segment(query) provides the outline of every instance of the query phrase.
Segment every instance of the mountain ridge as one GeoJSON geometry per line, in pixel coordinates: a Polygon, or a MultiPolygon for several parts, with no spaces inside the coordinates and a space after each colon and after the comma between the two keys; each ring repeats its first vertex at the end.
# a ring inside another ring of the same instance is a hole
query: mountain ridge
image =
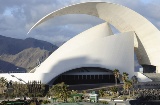
{"type": "Polygon", "coordinates": [[[0,72],[23,72],[28,72],[35,67],[40,63],[44,61],[50,54],[58,48],[57,46],[45,41],[38,40],[33,38],[19,39],[7,37],[0,35],[0,72]]]}
{"type": "MultiPolygon", "coordinates": [[[[29,71],[33,69],[35,67],[40,63],[44,61],[51,53],[51,52],[46,50],[42,50],[39,48],[29,48],[27,49],[26,49],[22,51],[17,54],[13,55],[9,55],[5,54],[1,55],[0,60],[5,62],[5,63],[7,62],[14,65],[19,69],[17,70],[14,69],[12,70],[13,72],[18,71],[29,71]]],[[[6,68],[3,69],[1,68],[2,71],[9,71],[4,69],[6,68]]]]}
{"type": "Polygon", "coordinates": [[[49,51],[53,51],[57,49],[58,48],[57,46],[45,41],[38,40],[33,38],[20,39],[12,38],[0,35],[0,55],[5,54],[11,54],[13,55],[19,53],[19,52],[25,50],[23,49],[32,48],[30,47],[35,48],[39,47],[40,49],[44,49],[49,51]]]}

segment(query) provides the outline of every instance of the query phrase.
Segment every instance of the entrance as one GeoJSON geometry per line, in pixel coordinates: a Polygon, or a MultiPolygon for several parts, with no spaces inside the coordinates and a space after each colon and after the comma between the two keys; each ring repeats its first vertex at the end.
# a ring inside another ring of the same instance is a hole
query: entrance
{"type": "MultiPolygon", "coordinates": [[[[115,83],[115,78],[112,71],[104,68],[90,67],[85,67],[81,68],[78,68],[67,72],[62,74],[59,76],[57,78],[54,82],[53,84],[55,84],[59,83],[64,82],[69,85],[80,84],[91,84],[106,83],[115,83]]],[[[118,79],[118,83],[120,82],[118,79]]]]}

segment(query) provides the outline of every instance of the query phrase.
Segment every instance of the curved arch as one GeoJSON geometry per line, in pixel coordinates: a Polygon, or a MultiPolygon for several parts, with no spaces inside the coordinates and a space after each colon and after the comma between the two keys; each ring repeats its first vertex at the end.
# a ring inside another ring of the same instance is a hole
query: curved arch
{"type": "MultiPolygon", "coordinates": [[[[53,53],[39,66],[35,72],[35,74],[38,73],[46,73],[53,74],[52,78],[56,77],[56,76],[65,72],[68,70],[75,69],[73,68],[88,67],[101,67],[113,70],[116,68],[120,70],[122,72],[127,72],[132,75],[129,76],[136,75],[136,74],[134,71],[134,56],[133,40],[134,32],[127,32],[122,34],[116,35],[112,35],[95,39],[95,40],[89,42],[84,45],[78,45],[71,50],[69,52],[66,46],[64,51],[57,49],[57,51],[53,53]],[[45,71],[44,69],[45,67],[45,71]]],[[[70,47],[72,48],[73,44],[74,44],[74,47],[77,44],[73,42],[72,46],[70,43],[70,47]]],[[[42,80],[45,80],[49,78],[43,77],[42,80]]],[[[91,34],[89,33],[88,33],[89,35],[91,34]]]]}
{"type": "Polygon", "coordinates": [[[35,73],[41,73],[39,72],[44,73],[51,72],[54,66],[57,65],[58,61],[64,60],[68,58],[71,54],[73,55],[76,53],[72,51],[76,51],[81,52],[80,48],[78,47],[84,48],[82,47],[89,44],[87,43],[92,43],[93,41],[102,39],[103,38],[108,36],[112,36],[113,34],[110,28],[108,23],[103,23],[101,24],[100,24],[89,29],[77,35],[69,40],[55,51],[46,59],[48,60],[46,60],[37,68],[36,69],[35,73]],[[43,68],[44,66],[46,70],[44,72],[43,68]],[[48,65],[51,65],[46,67],[46,65],[50,64],[48,65]],[[53,59],[54,57],[54,61],[53,59]],[[78,50],[75,50],[76,49],[78,50]]]}
{"type": "Polygon", "coordinates": [[[69,70],[66,71],[68,72],[65,72],[52,79],[48,84],[55,84],[59,83],[64,82],[69,85],[78,84],[90,84],[94,83],[92,84],[101,83],[115,83],[114,74],[113,76],[113,71],[105,68],[97,67],[79,67],[81,68],[76,68],[69,70]],[[99,78],[99,74],[101,77],[102,75],[106,77],[105,80],[103,76],[103,78],[99,78]],[[80,76],[86,76],[82,78],[81,77],[81,81],[78,77],[80,76]],[[92,78],[92,80],[90,76],[93,75],[91,76],[98,75],[94,77],[96,78],[92,78]],[[112,76],[112,78],[109,77],[112,76]],[[84,78],[86,79],[83,79],[84,78]]]}
{"type": "Polygon", "coordinates": [[[28,33],[34,28],[41,24],[42,23],[50,19],[55,17],[64,15],[69,14],[86,14],[98,17],[98,13],[96,9],[96,6],[98,2],[93,2],[91,3],[82,3],[68,6],[52,12],[48,14],[42,18],[34,25],[33,26],[29,31],[28,33]]]}
{"type": "Polygon", "coordinates": [[[140,64],[145,64],[159,66],[160,64],[159,62],[160,58],[160,34],[159,30],[151,23],[145,18],[139,14],[132,10],[126,7],[119,5],[110,3],[100,2],[89,2],[85,3],[82,3],[73,5],[66,7],[63,8],[56,11],[52,12],[41,19],[31,28],[29,32],[34,28],[40,24],[48,20],[57,16],[59,16],[67,14],[86,14],[98,17],[110,23],[111,24],[121,32],[135,31],[136,34],[138,38],[138,47],[136,48],[137,50],[136,52],[138,56],[138,60],[140,64]],[[154,49],[153,47],[154,45],[154,49]]]}

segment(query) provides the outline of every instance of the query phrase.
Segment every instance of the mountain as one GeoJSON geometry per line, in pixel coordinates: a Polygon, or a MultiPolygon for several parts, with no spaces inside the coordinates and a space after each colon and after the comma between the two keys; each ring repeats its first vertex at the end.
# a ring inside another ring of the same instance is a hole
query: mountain
{"type": "Polygon", "coordinates": [[[58,48],[57,46],[45,41],[38,40],[33,38],[29,38],[22,40],[24,39],[19,39],[11,38],[3,36],[0,35],[0,72],[20,72],[27,72],[34,68],[35,67],[40,63],[44,61],[50,54],[58,48]]]}
{"type": "Polygon", "coordinates": [[[13,55],[18,53],[24,50],[25,49],[33,47],[31,48],[36,48],[40,47],[38,48],[43,49],[49,51],[53,51],[57,49],[58,48],[57,46],[45,41],[38,40],[33,38],[29,38],[22,40],[24,39],[18,39],[7,37],[0,35],[0,55],[5,54],[11,54],[13,55]]]}
{"type": "MultiPolygon", "coordinates": [[[[44,50],[39,49],[41,48],[30,48],[26,49],[22,51],[17,54],[13,55],[6,55],[8,54],[1,55],[0,60],[1,61],[3,61],[3,69],[1,66],[0,67],[2,71],[8,71],[6,72],[11,71],[15,72],[18,71],[29,71],[35,67],[40,63],[44,61],[50,54],[50,51],[44,50]],[[12,67],[14,64],[15,66],[16,67],[12,67]],[[6,68],[4,67],[7,67],[7,69],[7,70],[5,70],[6,68]],[[8,69],[9,68],[14,68],[10,70],[11,69],[8,69]],[[10,67],[9,63],[10,64],[12,64],[10,67]],[[9,64],[6,63],[7,61],[9,64]],[[5,61],[5,64],[4,63],[5,61]]],[[[2,63],[0,62],[0,66],[2,63]]]]}
{"type": "Polygon", "coordinates": [[[28,71],[24,68],[16,66],[14,64],[1,60],[0,61],[0,73],[4,73],[13,72],[26,72],[28,71]]]}

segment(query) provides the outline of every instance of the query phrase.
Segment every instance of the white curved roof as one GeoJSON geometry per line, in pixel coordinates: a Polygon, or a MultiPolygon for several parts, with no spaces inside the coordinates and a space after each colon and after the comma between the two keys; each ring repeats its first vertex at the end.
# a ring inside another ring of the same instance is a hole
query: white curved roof
{"type": "MultiPolygon", "coordinates": [[[[134,36],[135,36],[134,32],[127,32],[116,35],[110,35],[112,34],[110,29],[107,23],[103,23],[87,30],[74,37],[68,41],[60,47],[54,52],[38,67],[34,73],[35,74],[40,74],[38,73],[46,74],[47,76],[48,73],[52,75],[51,77],[45,76],[40,79],[44,81],[42,82],[48,83],[51,79],[56,77],[61,74],[70,70],[83,67],[98,67],[110,69],[112,70],[116,68],[120,70],[121,73],[126,72],[130,74],[130,78],[131,77],[138,74],[134,72],[134,36]]],[[[145,77],[142,81],[146,81],[145,77]]]]}
{"type": "MultiPolygon", "coordinates": [[[[57,51],[53,53],[37,68],[36,72],[32,73],[16,73],[4,74],[0,74],[0,77],[4,77],[8,79],[6,80],[18,81],[18,79],[16,79],[19,78],[26,82],[36,80],[41,80],[41,82],[45,84],[50,82],[50,81],[63,73],[71,70],[76,68],[87,67],[97,67],[111,69],[111,70],[116,69],[114,68],[119,69],[121,73],[126,72],[130,74],[129,77],[131,77],[135,74],[139,79],[139,81],[144,81],[142,82],[150,81],[152,81],[140,73],[138,73],[134,72],[134,37],[135,33],[133,32],[125,32],[127,33],[123,33],[116,35],[112,35],[108,36],[107,34],[105,37],[105,33],[100,37],[88,42],[87,40],[83,41],[86,44],[77,45],[77,47],[71,47],[76,45],[76,40],[79,41],[75,38],[71,39],[68,43],[68,44],[72,50],[64,49],[68,47],[67,45],[59,48],[57,51]],[[69,42],[73,40],[74,40],[73,43],[69,43],[69,42]],[[11,75],[13,75],[17,78],[13,78],[11,75]]],[[[101,24],[84,32],[78,35],[79,37],[84,35],[92,37],[91,36],[90,31],[92,34],[92,31],[95,33],[91,35],[93,35],[98,36],[99,32],[99,31],[94,31],[94,29],[95,30],[96,27],[105,27],[105,25],[101,24]]],[[[98,72],[94,74],[98,76],[98,72]]]]}
{"type": "MultiPolygon", "coordinates": [[[[69,40],[64,44],[61,46],[48,57],[36,70],[35,73],[41,73],[56,72],[53,70],[58,70],[56,69],[55,69],[55,65],[57,68],[57,64],[62,61],[68,59],[70,59],[75,58],[71,56],[75,54],[76,54],[77,51],[81,53],[85,52],[83,51],[78,47],[85,47],[87,44],[92,42],[98,39],[103,38],[108,36],[113,35],[113,34],[108,24],[109,23],[103,23],[99,25],[98,25],[87,30],[77,35],[69,40]],[[42,70],[45,68],[47,70],[42,70]],[[75,50],[76,49],[78,50],[75,50]],[[47,65],[49,66],[46,66],[47,65]]],[[[92,52],[95,50],[89,50],[92,52]]],[[[96,44],[99,42],[94,43],[96,44]]],[[[94,46],[93,44],[92,46],[94,46]]],[[[86,52],[87,54],[87,51],[86,52]]],[[[58,67],[59,69],[59,66],[58,67]]]]}
{"type": "Polygon", "coordinates": [[[134,31],[136,34],[138,38],[138,50],[136,51],[138,58],[140,64],[146,64],[158,66],[160,65],[159,60],[160,62],[160,33],[158,29],[151,23],[145,18],[139,14],[132,10],[123,6],[115,4],[110,3],[98,2],[86,2],[88,3],[84,3],[72,5],[58,10],[51,13],[47,15],[38,21],[30,30],[30,31],[37,26],[42,23],[48,20],[57,16],[65,15],[66,14],[86,14],[99,17],[100,18],[106,21],[111,24],[121,32],[123,32],[134,31]]]}
{"type": "MultiPolygon", "coordinates": [[[[79,34],[68,41],[59,48],[54,52],[38,67],[34,73],[21,73],[13,74],[17,77],[25,81],[36,80],[40,80],[44,83],[48,83],[54,78],[61,74],[70,70],[82,67],[100,67],[109,69],[113,70],[114,69],[119,69],[121,73],[124,72],[128,72],[130,77],[136,75],[142,82],[151,81],[147,77],[140,73],[134,71],[134,47],[136,47],[136,52],[138,56],[139,60],[141,64],[151,64],[156,66],[160,66],[160,36],[159,30],[155,27],[146,19],[137,13],[125,7],[118,5],[110,3],[96,2],[91,2],[85,3],[78,4],[63,8],[49,14],[37,22],[31,29],[48,20],[57,16],[68,14],[86,14],[96,16],[102,19],[107,21],[107,22],[96,26],[85,31],[79,34]],[[113,35],[113,34],[108,24],[109,23],[111,24],[121,32],[123,32],[118,35],[113,35]]],[[[0,74],[0,77],[5,77],[8,79],[12,79],[10,74],[0,74]]]]}

